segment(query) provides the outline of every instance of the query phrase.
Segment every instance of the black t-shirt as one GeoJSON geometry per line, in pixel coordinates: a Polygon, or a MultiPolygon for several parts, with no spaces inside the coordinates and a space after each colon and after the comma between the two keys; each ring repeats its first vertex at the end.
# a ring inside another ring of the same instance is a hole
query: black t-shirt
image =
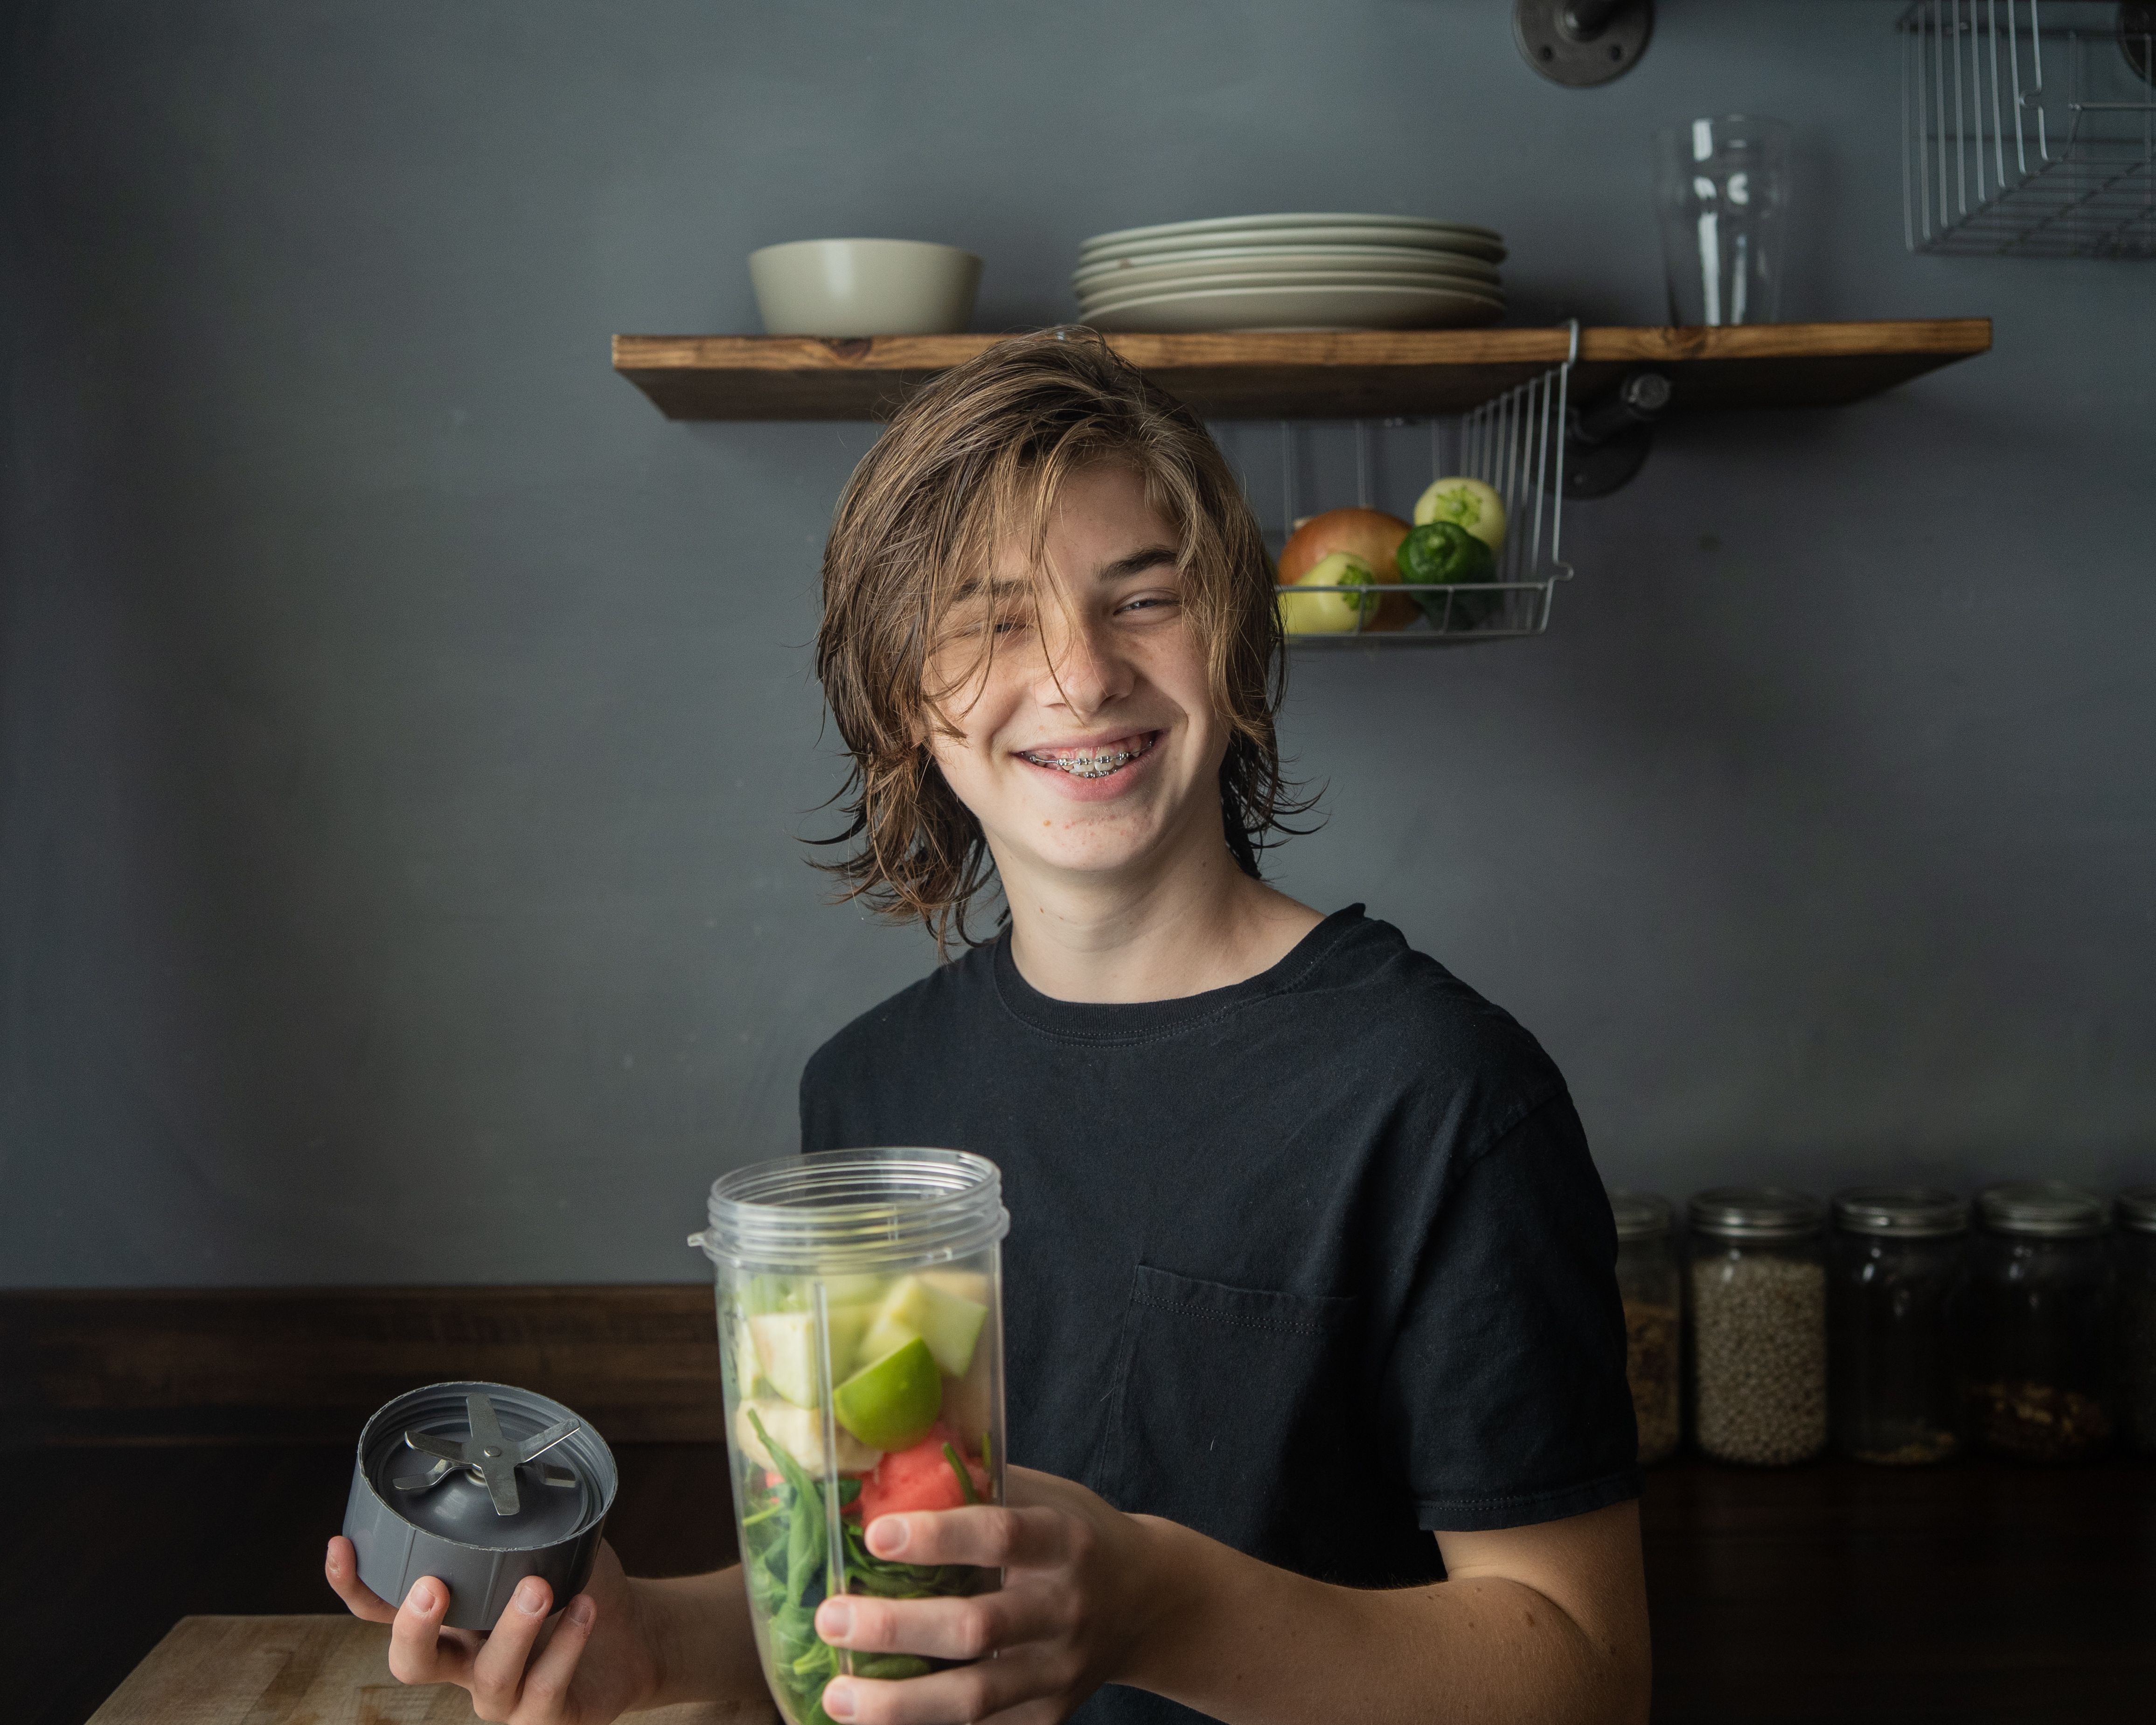
{"type": "MultiPolygon", "coordinates": [[[[1013,1223],[1004,1255],[1009,1457],[1082,1481],[1123,1510],[1166,1516],[1273,1563],[1348,1585],[1432,1582],[1445,1574],[1431,1531],[1504,1528],[1589,1512],[1638,1492],[1612,1215],[1561,1076],[1528,1033],[1358,906],[1330,916],[1269,971],[1239,984],[1183,999],[1133,1004],[1071,1004],[1043,996],[1019,975],[1005,938],[949,963],[852,1023],[811,1058],[801,1083],[803,1149],[911,1144],[971,1150],[998,1163],[1013,1223]]],[[[1083,1712],[1086,1722],[1193,1716],[1157,1698],[1110,1689],[1083,1712]]]]}

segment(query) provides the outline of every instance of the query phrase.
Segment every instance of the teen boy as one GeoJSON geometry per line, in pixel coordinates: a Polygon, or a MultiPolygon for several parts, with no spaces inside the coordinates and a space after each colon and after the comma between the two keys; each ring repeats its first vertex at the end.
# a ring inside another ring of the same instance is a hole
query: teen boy
{"type": "MultiPolygon", "coordinates": [[[[1645,1718],[1648,1656],[1630,1411],[1608,1209],[1562,1079],[1526,1031],[1357,906],[1327,917],[1264,885],[1256,862],[1286,804],[1273,731],[1282,651],[1258,528],[1203,426],[1082,331],[1008,341],[917,393],[854,475],[828,547],[818,668],[852,762],[848,891],[956,945],[992,881],[1006,927],[847,1028],[811,1059],[801,1086],[804,1148],[914,1142],[979,1150],[1001,1164],[1014,1223],[1005,1259],[1012,1506],[886,1516],[867,1531],[872,1550],[911,1563],[1001,1566],[1005,1585],[972,1599],[827,1599],[817,1628],[834,1645],[973,1661],[903,1681],[834,1679],[823,1706],[857,1725],[1053,1724],[1081,1706],[1097,1725],[1211,1715],[1235,1725],[1645,1718]]],[[[675,1699],[762,1699],[738,1568],[678,1581],[628,1581],[610,1552],[561,1616],[533,1579],[486,1639],[441,1629],[445,1590],[424,1579],[394,1610],[360,1586],[342,1540],[328,1557],[330,1581],[359,1615],[393,1622],[391,1667],[405,1681],[463,1684],[484,1719],[583,1725],[675,1699]]]]}

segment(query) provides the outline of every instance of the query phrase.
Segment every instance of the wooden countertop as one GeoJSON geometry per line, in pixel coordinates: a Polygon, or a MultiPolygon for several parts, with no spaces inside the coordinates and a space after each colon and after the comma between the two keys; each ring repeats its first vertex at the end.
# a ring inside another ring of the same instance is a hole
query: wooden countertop
{"type": "MultiPolygon", "coordinates": [[[[388,1629],[340,1615],[183,1617],[92,1717],[91,1725],[466,1725],[474,1717],[466,1694],[451,1686],[408,1688],[391,1678],[385,1666],[388,1629]]],[[[768,1706],[734,1711],[716,1706],[680,1705],[630,1716],[645,1725],[775,1725],[777,1710],[768,1706]]]]}

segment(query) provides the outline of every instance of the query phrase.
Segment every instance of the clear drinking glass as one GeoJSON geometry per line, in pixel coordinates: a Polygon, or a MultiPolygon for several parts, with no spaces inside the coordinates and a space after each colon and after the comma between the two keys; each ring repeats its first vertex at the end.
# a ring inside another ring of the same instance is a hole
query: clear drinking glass
{"type": "Polygon", "coordinates": [[[740,1543],[752,1625],[773,1697],[789,1725],[829,1725],[819,1700],[825,1683],[839,1674],[899,1679],[932,1670],[932,1662],[908,1656],[855,1654],[824,1644],[813,1626],[816,1607],[830,1593],[909,1598],[966,1594],[994,1588],[997,1572],[966,1566],[920,1567],[876,1558],[865,1548],[864,1529],[880,1513],[1002,1502],[1004,1455],[999,1242],[1009,1228],[995,1165],[975,1155],[935,1149],[885,1148],[824,1153],[751,1165],[714,1183],[701,1245],[715,1265],[725,1404],[740,1543]]]}
{"type": "Polygon", "coordinates": [[[1777,318],[1783,274],[1782,230],[1789,191],[1789,127],[1779,120],[1734,116],[1689,121],[1661,131],[1656,138],[1656,193],[1666,268],[1671,323],[1676,327],[1769,323],[1777,318]]]}

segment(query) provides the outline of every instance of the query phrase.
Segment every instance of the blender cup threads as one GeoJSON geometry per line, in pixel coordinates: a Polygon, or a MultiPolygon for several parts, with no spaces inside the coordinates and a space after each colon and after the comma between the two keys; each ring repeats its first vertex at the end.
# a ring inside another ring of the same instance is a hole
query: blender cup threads
{"type": "Polygon", "coordinates": [[[999,1242],[1009,1226],[995,1165],[976,1155],[937,1149],[882,1148],[828,1152],[750,1165],[714,1183],[706,1231],[690,1238],[714,1262],[729,1450],[745,1579],[756,1639],[773,1697],[790,1725],[820,1722],[822,1689],[837,1674],[901,1679],[934,1668],[915,1656],[858,1655],[824,1644],[814,1630],[815,1608],[831,1593],[908,1598],[973,1594],[997,1585],[996,1572],[963,1565],[921,1567],[878,1558],[866,1548],[865,1529],[880,1514],[1002,1502],[1004,1455],[999,1242]]]}
{"type": "Polygon", "coordinates": [[[450,1589],[448,1626],[491,1630],[517,1584],[533,1574],[549,1583],[557,1609],[587,1582],[619,1481],[614,1459],[599,1435],[562,1404],[512,1385],[457,1381],[427,1386],[394,1398],[367,1421],[359,1440],[343,1530],[356,1548],[359,1579],[382,1599],[398,1604],[421,1576],[433,1576],[450,1589]]]}

